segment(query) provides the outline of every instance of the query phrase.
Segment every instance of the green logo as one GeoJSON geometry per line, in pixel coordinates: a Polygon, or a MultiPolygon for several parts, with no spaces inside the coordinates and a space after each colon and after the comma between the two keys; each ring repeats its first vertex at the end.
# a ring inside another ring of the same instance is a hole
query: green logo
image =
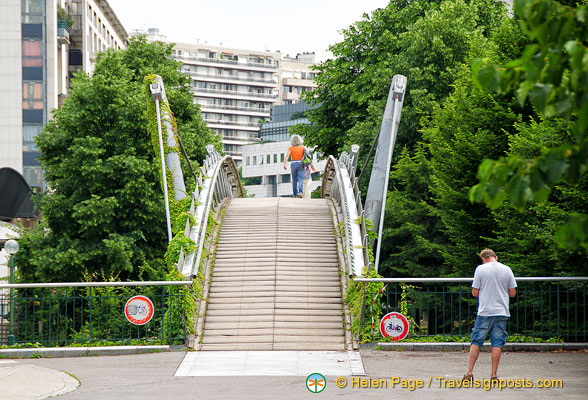
{"type": "Polygon", "coordinates": [[[306,386],[309,391],[313,393],[319,393],[323,391],[325,389],[326,385],[326,378],[321,374],[317,373],[313,373],[307,377],[306,382],[306,386]]]}

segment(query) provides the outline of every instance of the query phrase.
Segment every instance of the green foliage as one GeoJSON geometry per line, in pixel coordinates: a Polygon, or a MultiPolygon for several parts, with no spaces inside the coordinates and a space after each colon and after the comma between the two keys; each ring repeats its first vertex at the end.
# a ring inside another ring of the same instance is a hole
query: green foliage
{"type": "MultiPolygon", "coordinates": [[[[365,320],[369,318],[378,322],[381,314],[381,309],[379,305],[378,298],[381,294],[381,290],[386,286],[383,282],[357,282],[351,281],[347,288],[344,301],[349,307],[350,313],[352,317],[352,330],[353,336],[359,334],[359,342],[364,343],[373,341],[379,331],[378,327],[374,330],[369,321],[365,320]],[[362,320],[362,306],[365,301],[364,310],[371,310],[370,316],[364,314],[362,320]],[[376,298],[372,299],[367,295],[377,293],[376,298]]],[[[372,270],[369,271],[365,270],[363,276],[370,278],[377,278],[382,277],[372,270]]]]}
{"type": "MultiPolygon", "coordinates": [[[[479,183],[471,189],[470,196],[473,201],[484,202],[492,208],[498,208],[507,199],[514,208],[523,211],[529,202],[541,203],[546,201],[554,187],[561,182],[574,184],[584,177],[588,169],[588,53],[586,44],[588,40],[588,30],[586,22],[588,8],[585,4],[576,8],[564,6],[552,0],[515,0],[515,11],[521,22],[522,28],[531,40],[521,57],[500,67],[482,58],[473,63],[474,78],[481,87],[503,93],[514,93],[521,104],[529,101],[543,118],[559,117],[570,122],[570,139],[562,144],[545,148],[541,153],[530,159],[514,154],[494,161],[487,159],[481,163],[478,172],[479,183]]],[[[569,213],[568,222],[557,231],[556,238],[561,247],[588,249],[588,219],[584,213],[569,213]]]]}
{"type": "MultiPolygon", "coordinates": [[[[307,144],[316,145],[325,154],[336,154],[351,144],[359,144],[364,150],[360,152],[361,166],[380,124],[391,80],[394,74],[404,74],[408,80],[391,173],[380,259],[380,273],[386,276],[441,276],[464,270],[475,254],[472,250],[482,241],[476,227],[483,226],[489,231],[480,215],[488,220],[491,212],[469,202],[467,182],[475,183],[475,168],[488,148],[481,148],[470,154],[471,148],[491,144],[490,150],[500,155],[507,149],[506,135],[502,132],[514,118],[507,105],[498,105],[494,99],[472,88],[468,66],[471,59],[488,54],[499,61],[518,53],[526,41],[515,21],[511,23],[501,2],[476,1],[393,1],[384,9],[375,11],[344,31],[345,40],[331,47],[336,58],[320,65],[316,90],[307,95],[307,101],[319,106],[308,112],[311,125],[297,128],[305,135],[307,144]],[[455,89],[460,91],[449,108],[441,108],[455,89]],[[467,236],[476,233],[474,241],[467,236]]],[[[369,178],[367,170],[361,183],[364,194],[369,178]]]]}
{"type": "MultiPolygon", "coordinates": [[[[22,250],[15,256],[25,281],[81,281],[85,275],[93,280],[102,275],[117,276],[122,280],[142,278],[143,273],[160,276],[166,272],[161,261],[167,245],[163,197],[145,115],[146,94],[143,87],[143,78],[149,74],[159,74],[165,82],[168,98],[178,123],[178,133],[191,160],[199,160],[205,157],[204,146],[209,143],[220,145],[220,140],[204,123],[190,93],[190,79],[179,71],[180,64],[170,59],[172,45],[158,42],[149,43],[143,38],[132,38],[127,49],[120,51],[109,50],[98,54],[93,75],[77,74],[72,80],[70,94],[60,109],[54,111],[54,117],[37,137],[45,178],[52,190],[39,197],[38,202],[43,217],[38,229],[27,234],[20,242],[22,250]]],[[[186,174],[188,187],[193,186],[190,174],[186,174]]],[[[186,209],[183,204],[178,215],[186,209]]]]}
{"type": "Polygon", "coordinates": [[[344,41],[329,47],[336,58],[327,61],[318,66],[319,73],[316,78],[317,88],[305,96],[306,101],[319,107],[307,112],[311,124],[297,127],[297,131],[305,135],[307,144],[317,147],[324,154],[338,154],[350,144],[358,144],[363,148],[367,149],[378,131],[393,74],[404,74],[408,80],[408,92],[405,98],[397,140],[398,147],[412,146],[419,141],[419,118],[430,114],[434,105],[448,95],[463,63],[469,60],[473,51],[477,55],[487,44],[483,38],[500,27],[500,18],[506,14],[501,3],[487,0],[457,1],[439,1],[433,0],[415,2],[391,1],[387,7],[373,12],[343,31],[344,41]]]}
{"type": "Polygon", "coordinates": [[[69,28],[73,27],[75,22],[73,18],[58,4],[57,13],[58,18],[65,20],[69,28]]]}

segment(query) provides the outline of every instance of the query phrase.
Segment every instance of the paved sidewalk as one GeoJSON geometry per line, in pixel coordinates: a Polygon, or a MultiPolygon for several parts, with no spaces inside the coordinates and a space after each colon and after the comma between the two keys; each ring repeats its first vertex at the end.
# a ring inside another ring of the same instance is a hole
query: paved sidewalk
{"type": "MultiPolygon", "coordinates": [[[[308,391],[304,376],[174,376],[189,352],[164,352],[160,353],[114,356],[6,360],[4,368],[13,369],[14,373],[0,377],[0,393],[11,393],[5,398],[16,399],[46,398],[60,388],[50,385],[56,374],[65,380],[64,371],[79,379],[81,385],[74,390],[60,395],[59,400],[77,399],[88,400],[119,399],[131,400],[168,399],[211,399],[218,400],[251,399],[313,399],[316,394],[308,391]],[[41,384],[45,385],[44,391],[37,389],[41,384]]],[[[504,352],[498,373],[505,383],[527,380],[534,386],[527,388],[508,388],[487,390],[483,388],[452,388],[452,383],[458,382],[466,369],[467,353],[462,351],[441,352],[361,350],[361,354],[366,376],[332,375],[325,372],[326,388],[319,396],[329,399],[388,399],[398,396],[423,400],[445,398],[470,400],[475,396],[477,400],[498,398],[505,399],[585,399],[588,392],[588,355],[587,351],[567,352],[504,352]],[[563,387],[539,388],[537,384],[549,382],[563,387]],[[419,380],[424,382],[424,388],[410,388],[411,384],[417,384],[419,380]],[[385,382],[386,387],[374,387],[374,382],[385,382]]],[[[490,370],[490,354],[482,351],[474,373],[476,379],[488,379],[490,370]]],[[[321,373],[321,365],[316,365],[316,373],[321,373]]]]}
{"type": "Polygon", "coordinates": [[[7,400],[42,399],[59,395],[75,390],[79,385],[79,381],[66,373],[37,365],[19,362],[15,360],[0,360],[0,399],[7,400]]]}

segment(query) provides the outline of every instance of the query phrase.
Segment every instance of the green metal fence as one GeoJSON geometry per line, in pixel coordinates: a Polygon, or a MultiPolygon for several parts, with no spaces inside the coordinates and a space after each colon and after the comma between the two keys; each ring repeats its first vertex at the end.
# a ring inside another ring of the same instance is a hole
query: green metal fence
{"type": "MultiPolygon", "coordinates": [[[[468,339],[476,316],[478,300],[471,295],[471,278],[449,278],[436,280],[416,279],[356,279],[365,282],[382,281],[387,283],[382,291],[366,291],[363,325],[372,325],[375,336],[379,336],[379,318],[389,312],[400,312],[403,306],[412,325],[411,335],[416,337],[437,336],[455,336],[468,339]]],[[[519,335],[545,339],[558,338],[568,342],[588,342],[588,278],[517,278],[518,285],[516,297],[510,299],[510,318],[508,324],[508,335],[519,335]]]]}
{"type": "Polygon", "coordinates": [[[192,283],[190,280],[179,282],[144,282],[88,284],[62,284],[56,287],[46,287],[52,284],[22,285],[0,285],[0,345],[38,343],[43,346],[84,345],[114,343],[154,343],[177,344],[183,343],[187,335],[187,323],[184,307],[191,290],[182,287],[192,283]],[[150,321],[143,325],[133,325],[126,317],[124,311],[126,302],[135,295],[145,296],[152,300],[154,312],[150,321]]]}

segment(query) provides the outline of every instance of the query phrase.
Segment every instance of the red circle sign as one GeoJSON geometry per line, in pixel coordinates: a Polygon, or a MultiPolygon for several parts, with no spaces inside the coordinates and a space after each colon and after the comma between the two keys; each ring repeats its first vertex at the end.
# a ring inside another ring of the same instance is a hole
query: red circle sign
{"type": "Polygon", "coordinates": [[[149,322],[152,318],[154,314],[154,307],[152,301],[147,297],[141,295],[137,295],[129,299],[125,305],[124,310],[125,315],[128,321],[136,325],[143,325],[149,322]]]}
{"type": "Polygon", "coordinates": [[[408,335],[409,329],[409,323],[406,317],[398,312],[392,312],[385,315],[382,319],[380,323],[380,331],[383,337],[388,338],[388,337],[395,341],[399,341],[404,339],[408,335]]]}

